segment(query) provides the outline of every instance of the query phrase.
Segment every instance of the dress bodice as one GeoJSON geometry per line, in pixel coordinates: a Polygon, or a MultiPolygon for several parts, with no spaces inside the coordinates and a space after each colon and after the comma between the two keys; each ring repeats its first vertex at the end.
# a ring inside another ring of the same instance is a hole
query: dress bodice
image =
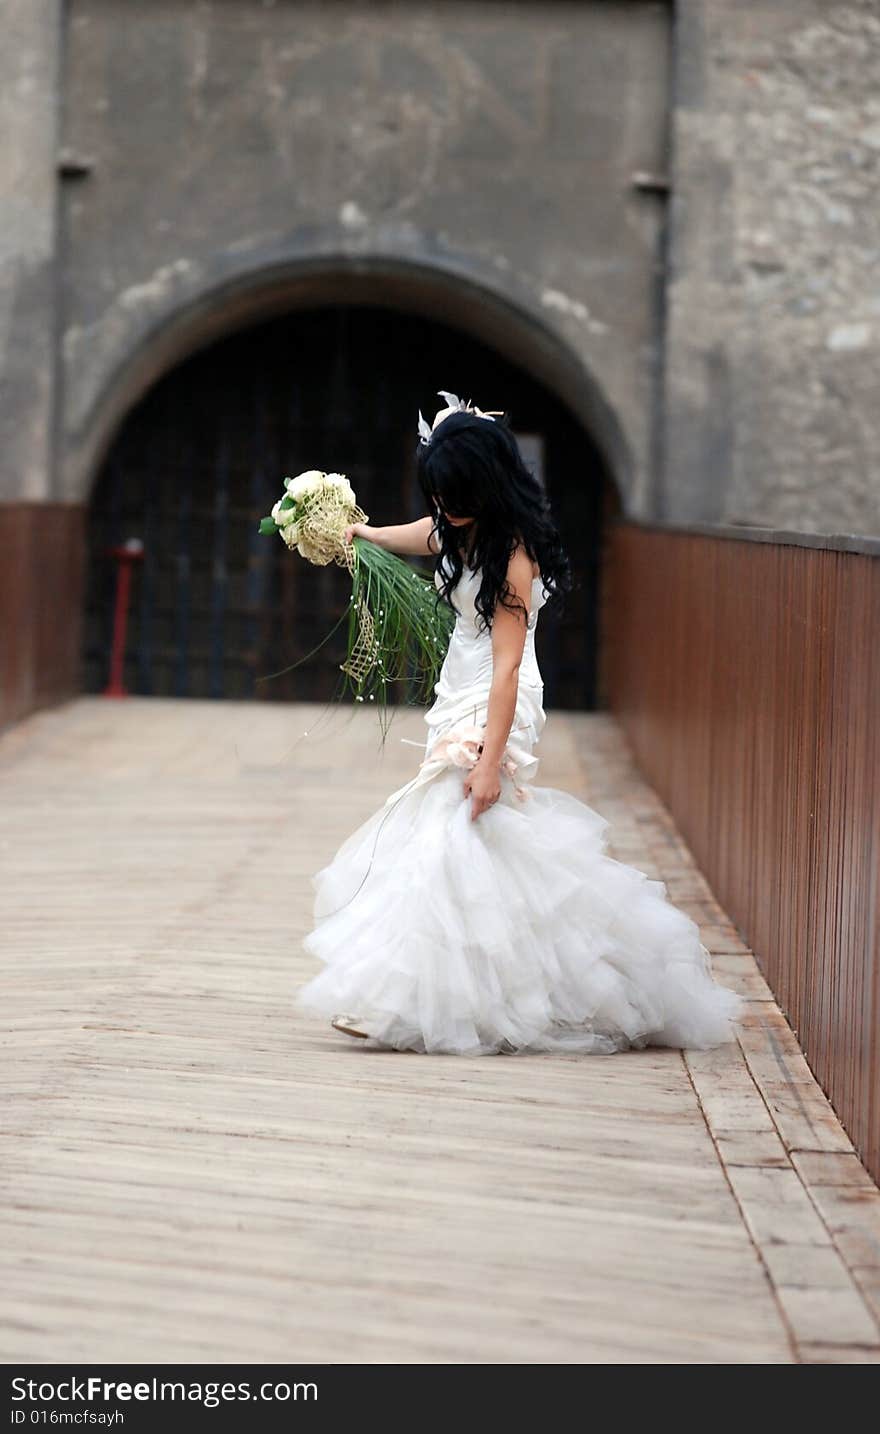
{"type": "MultiPolygon", "coordinates": [[[[449,645],[435,688],[435,702],[425,717],[430,727],[438,727],[463,716],[485,710],[493,675],[493,659],[491,630],[483,628],[475,604],[481,581],[480,570],[470,568],[466,565],[451,596],[458,610],[449,645]]],[[[517,721],[536,737],[544,721],[542,706],[543,682],[535,650],[535,636],[538,614],[550,595],[540,576],[533,579],[529,615],[523,654],[518,673],[517,721]]],[[[439,588],[442,576],[439,563],[433,580],[439,588]]]]}
{"type": "MultiPolygon", "coordinates": [[[[491,644],[491,632],[483,626],[475,605],[481,582],[480,570],[471,568],[465,565],[461,577],[450,595],[459,611],[456,620],[453,637],[460,633],[459,640],[472,640],[483,639],[491,644]]],[[[532,580],[530,611],[527,628],[526,646],[533,649],[538,613],[549,596],[540,575],[532,580]]],[[[442,576],[439,563],[434,577],[435,585],[439,587],[442,576]]]]}

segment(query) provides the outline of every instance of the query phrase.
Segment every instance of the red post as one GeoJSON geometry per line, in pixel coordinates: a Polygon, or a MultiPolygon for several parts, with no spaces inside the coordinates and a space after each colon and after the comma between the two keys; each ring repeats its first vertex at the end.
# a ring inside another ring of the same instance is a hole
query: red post
{"type": "Polygon", "coordinates": [[[143,560],[143,543],[138,539],[128,539],[123,545],[109,547],[106,552],[117,559],[119,564],[114,616],[114,624],[109,681],[102,694],[106,697],[121,698],[129,695],[123,681],[128,611],[132,569],[134,562],[143,560]]]}

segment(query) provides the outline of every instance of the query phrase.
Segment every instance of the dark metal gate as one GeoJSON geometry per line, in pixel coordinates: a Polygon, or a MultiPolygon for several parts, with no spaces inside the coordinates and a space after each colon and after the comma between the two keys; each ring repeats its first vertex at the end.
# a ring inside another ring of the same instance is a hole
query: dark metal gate
{"type": "Polygon", "coordinates": [[[350,590],[342,569],[310,567],[276,539],[259,536],[257,523],[280,495],[282,476],[313,468],[346,472],[373,523],[409,521],[425,512],[414,477],[417,409],[430,416],[442,403],[435,390],[447,387],[485,408],[507,408],[528,454],[541,450],[543,474],[575,568],[578,586],[561,621],[545,610],[539,625],[538,646],[548,706],[590,708],[595,700],[597,570],[605,476],[587,437],[557,400],[522,371],[455,329],[377,307],[359,306],[297,312],[238,333],[183,362],[156,385],[125,422],[95,484],[89,522],[89,575],[83,660],[85,690],[99,692],[107,681],[116,572],[105,550],[132,537],[143,539],[145,556],[133,583],[124,676],[129,690],[141,694],[218,698],[329,699],[335,690],[343,647],[334,639],[294,672],[269,677],[311,652],[342,613],[350,590]]]}

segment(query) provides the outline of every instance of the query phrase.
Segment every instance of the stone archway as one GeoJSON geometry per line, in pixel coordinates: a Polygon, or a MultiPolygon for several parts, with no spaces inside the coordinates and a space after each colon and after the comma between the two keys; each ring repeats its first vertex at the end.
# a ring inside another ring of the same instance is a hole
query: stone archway
{"type": "Polygon", "coordinates": [[[536,311],[532,297],[524,293],[520,302],[510,296],[516,287],[508,275],[503,290],[439,260],[436,264],[390,256],[322,253],[310,255],[286,255],[252,270],[246,264],[204,287],[183,285],[177,305],[169,308],[169,286],[158,284],[155,322],[135,332],[110,312],[103,325],[101,352],[115,355],[115,365],[106,377],[104,368],[82,382],[68,422],[60,484],[64,501],[85,502],[100,466],[127,413],[162,375],[207,345],[243,327],[287,312],[326,305],[380,304],[385,308],[447,323],[512,359],[559,398],[596,444],[626,511],[636,482],[635,463],[627,436],[597,377],[536,311]]]}
{"type": "Polygon", "coordinates": [[[596,704],[598,583],[603,515],[618,504],[603,453],[564,403],[511,357],[470,337],[459,326],[407,312],[402,304],[345,304],[334,302],[252,321],[176,363],[134,404],[113,438],[94,484],[89,516],[84,675],[86,690],[101,691],[106,669],[113,576],[102,556],[108,546],[135,535],[145,539],[146,555],[134,601],[127,667],[129,690],[155,695],[255,698],[328,698],[338,677],[339,655],[331,645],[307,667],[265,686],[264,679],[312,651],[345,607],[345,579],[336,569],[308,570],[256,533],[258,519],[277,497],[282,473],[315,466],[340,468],[352,477],[360,499],[378,522],[405,521],[423,511],[414,486],[415,417],[418,406],[430,410],[437,386],[452,387],[486,405],[508,407],[520,434],[534,441],[561,526],[574,539],[572,557],[579,584],[561,621],[547,613],[538,638],[549,706],[588,707],[596,704]]]}

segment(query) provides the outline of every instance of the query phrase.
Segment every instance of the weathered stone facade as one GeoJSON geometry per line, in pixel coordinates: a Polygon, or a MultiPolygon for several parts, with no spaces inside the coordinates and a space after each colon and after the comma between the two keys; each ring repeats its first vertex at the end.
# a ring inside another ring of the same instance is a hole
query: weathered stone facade
{"type": "MultiPolygon", "coordinates": [[[[368,302],[444,320],[501,353],[562,400],[596,445],[623,513],[668,524],[721,523],[830,535],[880,536],[880,409],[874,395],[880,333],[878,169],[880,158],[880,2],[872,0],[520,0],[516,3],[344,0],[0,0],[0,110],[5,141],[0,158],[0,597],[18,646],[7,644],[0,676],[7,711],[22,711],[36,691],[76,689],[75,641],[51,613],[38,633],[28,615],[41,564],[82,571],[83,507],[124,417],[159,377],[214,338],[301,306],[368,302]],[[56,508],[50,525],[32,511],[49,502],[56,508]]],[[[81,593],[71,592],[65,614],[79,612],[81,593]]]]}
{"type": "Polygon", "coordinates": [[[814,532],[880,535],[880,406],[876,399],[880,333],[880,7],[875,0],[837,3],[833,0],[678,0],[673,88],[673,188],[664,354],[666,435],[663,495],[656,516],[683,521],[696,518],[814,532]]]}
{"type": "Polygon", "coordinates": [[[62,434],[57,491],[72,500],[85,496],[97,454],[119,411],[159,366],[237,319],[315,297],[372,295],[408,307],[457,315],[465,327],[520,351],[523,364],[543,368],[602,442],[632,507],[650,511],[662,201],[633,184],[634,174],[664,166],[668,14],[663,4],[257,4],[250,0],[188,5],[176,0],[122,8],[111,0],[73,0],[66,52],[66,146],[90,166],[87,176],[67,186],[65,212],[62,434]]]}
{"type": "Polygon", "coordinates": [[[876,280],[880,225],[875,199],[880,148],[880,9],[875,0],[684,0],[662,3],[425,4],[157,0],[121,6],[109,0],[4,0],[2,169],[0,495],[4,501],[86,501],[100,457],[127,408],[156,376],[209,336],[292,303],[365,294],[455,318],[535,367],[600,439],[628,514],[679,522],[700,519],[822,532],[878,533],[877,421],[873,377],[880,319],[876,280]],[[669,180],[669,232],[662,229],[669,180]]]}
{"type": "Polygon", "coordinates": [[[45,501],[53,496],[52,434],[55,390],[58,261],[57,256],[58,179],[55,166],[58,137],[61,0],[0,0],[0,134],[0,330],[0,502],[45,501]]]}

